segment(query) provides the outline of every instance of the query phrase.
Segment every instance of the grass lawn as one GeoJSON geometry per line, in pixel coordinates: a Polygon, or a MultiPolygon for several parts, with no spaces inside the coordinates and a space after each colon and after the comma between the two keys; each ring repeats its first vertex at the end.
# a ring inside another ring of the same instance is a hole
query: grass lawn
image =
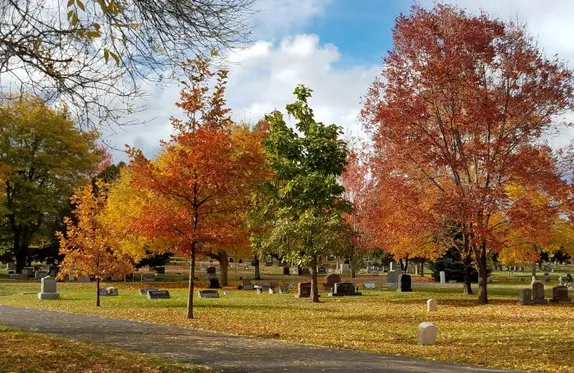
{"type": "MultiPolygon", "coordinates": [[[[393,289],[363,290],[363,297],[330,298],[322,291],[322,303],[312,304],[308,300],[295,298],[293,294],[267,294],[257,295],[253,292],[232,290],[232,294],[218,299],[196,299],[196,320],[184,319],[186,296],[186,283],[113,283],[120,291],[120,297],[102,297],[102,308],[95,308],[95,285],[83,283],[58,283],[61,301],[38,301],[35,295],[39,290],[40,284],[33,282],[0,281],[0,304],[60,310],[118,318],[140,320],[239,334],[281,339],[325,346],[344,347],[382,353],[503,368],[511,368],[541,372],[571,372],[574,365],[574,304],[553,304],[545,306],[517,306],[519,288],[530,286],[529,282],[512,284],[503,283],[491,284],[489,290],[491,304],[477,307],[476,296],[463,296],[459,288],[435,287],[413,284],[414,293],[397,293],[393,289]],[[438,328],[437,344],[429,346],[417,346],[416,341],[417,325],[424,321],[432,321],[438,328]],[[170,290],[172,297],[168,300],[150,300],[138,295],[138,288],[152,286],[170,290]],[[438,299],[438,312],[426,313],[426,301],[430,298],[438,299]]],[[[550,297],[550,287],[546,286],[546,296],[550,297]]]]}
{"type": "Polygon", "coordinates": [[[88,343],[52,336],[21,331],[0,326],[0,371],[4,372],[33,373],[40,372],[61,373],[82,373],[86,372],[97,373],[205,373],[216,372],[207,368],[182,364],[123,350],[94,345],[88,343]]]}

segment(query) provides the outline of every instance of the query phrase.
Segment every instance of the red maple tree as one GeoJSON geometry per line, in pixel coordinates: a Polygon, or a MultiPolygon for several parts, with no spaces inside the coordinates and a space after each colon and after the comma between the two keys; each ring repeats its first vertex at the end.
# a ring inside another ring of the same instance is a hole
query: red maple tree
{"type": "Polygon", "coordinates": [[[548,215],[540,213],[540,208],[555,214],[568,196],[566,183],[561,179],[552,151],[540,141],[545,131],[556,128],[556,116],[573,107],[573,74],[561,60],[547,60],[524,30],[526,26],[491,18],[484,13],[474,17],[452,6],[436,5],[431,11],[415,5],[409,14],[398,17],[393,33],[394,46],[385,59],[380,78],[373,83],[366,98],[362,115],[374,141],[374,161],[378,163],[376,177],[385,193],[396,196],[395,215],[419,225],[409,213],[416,203],[430,213],[432,223],[461,237],[460,249],[472,255],[479,271],[479,304],[487,303],[487,258],[505,245],[506,231],[511,224],[527,219],[531,221],[548,215]],[[545,206],[534,206],[519,198],[510,198],[507,188],[511,185],[536,189],[549,197],[545,206]],[[402,194],[418,189],[417,198],[400,204],[402,194]]]}

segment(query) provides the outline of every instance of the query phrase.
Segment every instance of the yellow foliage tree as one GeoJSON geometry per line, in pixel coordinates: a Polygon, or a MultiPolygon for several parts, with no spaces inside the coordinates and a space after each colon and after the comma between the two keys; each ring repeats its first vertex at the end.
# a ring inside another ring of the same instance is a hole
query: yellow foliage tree
{"type": "Polygon", "coordinates": [[[61,270],[58,275],[60,279],[67,274],[71,273],[75,275],[95,277],[97,290],[96,306],[100,307],[100,281],[108,276],[117,275],[124,275],[133,272],[133,263],[131,257],[119,250],[114,250],[116,243],[115,238],[107,229],[101,218],[106,202],[106,184],[98,180],[94,189],[91,185],[87,185],[76,192],[71,198],[72,204],[76,206],[73,210],[77,223],[67,216],[64,220],[67,229],[65,233],[57,232],[60,243],[60,254],[65,256],[60,266],[61,270]]]}

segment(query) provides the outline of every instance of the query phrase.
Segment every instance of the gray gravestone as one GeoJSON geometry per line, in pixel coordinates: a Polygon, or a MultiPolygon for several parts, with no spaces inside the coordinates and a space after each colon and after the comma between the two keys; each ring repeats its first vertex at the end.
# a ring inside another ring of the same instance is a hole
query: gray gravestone
{"type": "Polygon", "coordinates": [[[571,302],[571,298],[569,298],[568,289],[566,286],[557,286],[552,288],[552,300],[555,302],[562,302],[566,303],[571,302]]]}
{"type": "Polygon", "coordinates": [[[143,288],[139,289],[139,294],[142,295],[147,296],[149,290],[150,291],[158,291],[158,289],[154,288],[143,288]]]}
{"type": "Polygon", "coordinates": [[[287,286],[279,286],[279,294],[285,294],[289,293],[289,287],[287,286]]]}
{"type": "Polygon", "coordinates": [[[109,294],[108,290],[106,289],[108,288],[102,288],[100,289],[99,290],[99,295],[102,296],[108,296],[109,294]]]}
{"type": "Polygon", "coordinates": [[[534,304],[547,304],[547,300],[545,298],[544,290],[544,286],[542,283],[536,282],[532,284],[532,299],[534,304]]]}
{"type": "Polygon", "coordinates": [[[42,300],[47,299],[59,299],[59,293],[57,293],[57,283],[55,277],[48,276],[41,279],[41,292],[37,294],[38,299],[42,300]]]}
{"type": "Polygon", "coordinates": [[[355,285],[352,283],[335,283],[333,287],[333,292],[328,294],[330,296],[352,296],[361,295],[363,294],[357,291],[356,290],[355,285]]]}
{"type": "Polygon", "coordinates": [[[105,289],[108,291],[108,295],[111,296],[119,296],[119,292],[117,288],[113,287],[109,287],[105,289]]]}
{"type": "Polygon", "coordinates": [[[397,270],[390,270],[388,273],[387,279],[387,283],[390,284],[396,284],[398,280],[399,274],[403,273],[397,270]]]}
{"type": "Polygon", "coordinates": [[[411,281],[411,276],[407,274],[400,274],[398,278],[397,291],[402,292],[412,292],[411,281]]]}
{"type": "Polygon", "coordinates": [[[147,293],[147,298],[150,299],[166,299],[170,298],[170,296],[169,291],[165,290],[149,290],[147,293]]]}
{"type": "Polygon", "coordinates": [[[528,288],[522,288],[520,292],[520,297],[519,304],[522,305],[531,305],[535,303],[532,300],[532,290],[528,288]]]}
{"type": "Polygon", "coordinates": [[[299,298],[309,298],[311,294],[311,282],[300,282],[302,283],[298,283],[298,294],[294,297],[299,298]]]}
{"type": "Polygon", "coordinates": [[[199,298],[219,298],[219,292],[216,290],[199,290],[198,292],[199,298]]]}
{"type": "Polygon", "coordinates": [[[550,281],[550,277],[549,273],[544,273],[544,281],[545,283],[549,283],[550,281]]]}

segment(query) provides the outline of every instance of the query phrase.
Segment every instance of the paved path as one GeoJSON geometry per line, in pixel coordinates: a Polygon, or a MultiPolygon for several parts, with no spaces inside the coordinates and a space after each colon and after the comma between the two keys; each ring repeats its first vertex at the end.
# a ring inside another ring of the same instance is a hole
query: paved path
{"type": "Polygon", "coordinates": [[[317,347],[266,339],[233,336],[173,326],[106,318],[102,317],[6,306],[0,305],[0,324],[36,332],[53,334],[65,337],[74,338],[155,355],[184,362],[205,365],[228,372],[239,373],[275,372],[320,373],[364,372],[407,373],[423,372],[427,373],[466,372],[510,372],[501,370],[480,368],[462,365],[442,363],[348,350],[317,347]]]}

